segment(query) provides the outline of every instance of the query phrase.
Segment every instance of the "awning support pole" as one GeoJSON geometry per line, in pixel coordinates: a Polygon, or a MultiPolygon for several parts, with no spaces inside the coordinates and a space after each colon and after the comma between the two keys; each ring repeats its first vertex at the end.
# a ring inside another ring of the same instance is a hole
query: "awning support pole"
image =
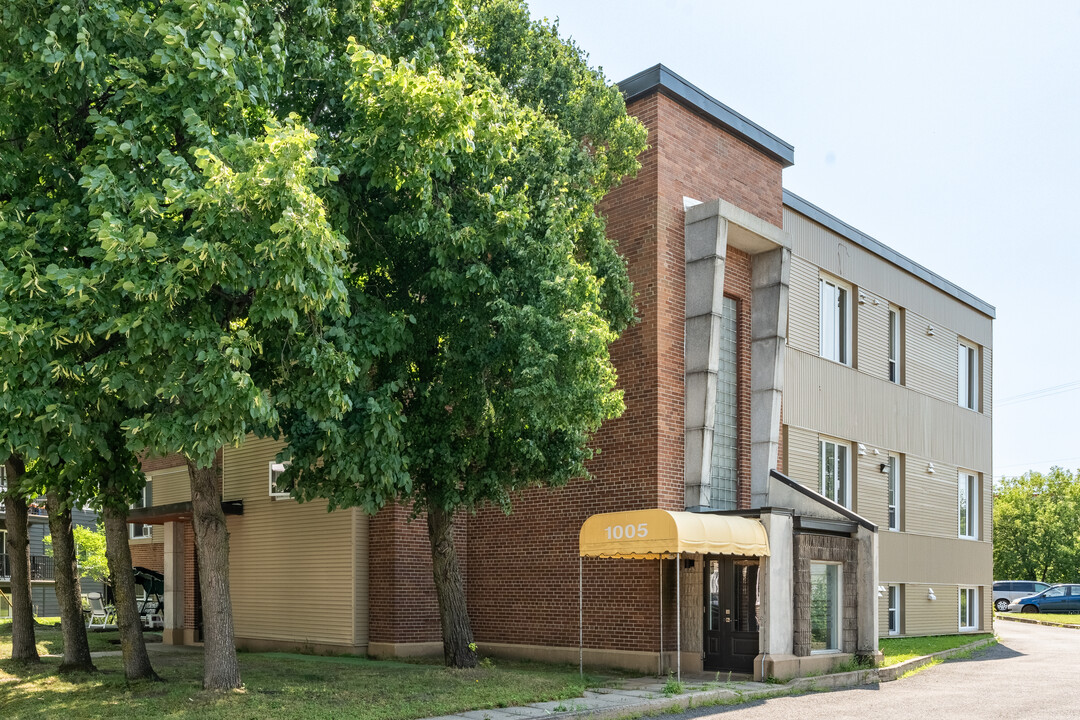
{"type": "Polygon", "coordinates": [[[583,677],[583,558],[579,555],[579,675],[583,677]]]}
{"type": "Polygon", "coordinates": [[[659,595],[659,616],[660,638],[659,644],[660,650],[658,661],[658,675],[662,677],[663,673],[662,661],[663,655],[663,569],[662,565],[663,561],[662,555],[658,560],[659,564],[659,586],[660,590],[659,595]]]}
{"type": "Polygon", "coordinates": [[[676,583],[677,605],[676,627],[677,637],[677,681],[681,684],[681,581],[681,553],[676,553],[676,583]]]}

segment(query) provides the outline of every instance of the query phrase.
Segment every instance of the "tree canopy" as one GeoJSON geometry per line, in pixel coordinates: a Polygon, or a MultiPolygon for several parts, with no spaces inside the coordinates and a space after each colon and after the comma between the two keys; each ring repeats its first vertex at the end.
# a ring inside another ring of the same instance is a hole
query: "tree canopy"
{"type": "Polygon", "coordinates": [[[1004,478],[995,490],[993,510],[994,544],[994,576],[998,579],[1028,579],[1051,583],[1080,581],[1080,475],[1055,466],[1047,474],[1031,471],[1019,477],[1004,478]]]}

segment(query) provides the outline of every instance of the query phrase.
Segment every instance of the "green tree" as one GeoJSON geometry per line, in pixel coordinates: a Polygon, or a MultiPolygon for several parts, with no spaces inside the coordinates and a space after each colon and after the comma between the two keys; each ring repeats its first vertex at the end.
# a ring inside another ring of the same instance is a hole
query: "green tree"
{"type": "MultiPolygon", "coordinates": [[[[77,563],[81,577],[87,577],[102,583],[107,582],[109,574],[106,556],[106,537],[103,529],[99,527],[93,528],[81,525],[74,525],[73,532],[76,548],[77,563]]],[[[50,534],[44,538],[47,554],[51,554],[52,538],[50,534]]]]}
{"type": "Polygon", "coordinates": [[[994,577],[1001,579],[1010,578],[1031,579],[1051,583],[1080,581],[1080,475],[1055,466],[1047,474],[1031,471],[1019,477],[1005,478],[995,490],[993,511],[994,543],[994,577]]]}
{"type": "Polygon", "coordinates": [[[632,319],[632,304],[625,266],[595,206],[621,177],[636,170],[646,133],[627,113],[621,97],[554,28],[530,20],[522,2],[486,2],[468,6],[436,1],[394,4],[388,34],[369,33],[348,44],[351,71],[344,75],[343,108],[330,114],[337,126],[316,133],[341,139],[324,147],[342,177],[327,193],[335,224],[348,238],[351,315],[347,325],[348,351],[364,380],[349,387],[350,408],[339,422],[317,422],[286,409],[281,418],[292,466],[283,479],[300,500],[328,499],[330,508],[359,506],[372,513],[395,501],[426,517],[447,665],[472,666],[476,661],[462,580],[453,540],[454,515],[491,502],[509,512],[514,493],[531,486],[557,486],[586,475],[590,434],[624,408],[607,348],[632,319]]]}

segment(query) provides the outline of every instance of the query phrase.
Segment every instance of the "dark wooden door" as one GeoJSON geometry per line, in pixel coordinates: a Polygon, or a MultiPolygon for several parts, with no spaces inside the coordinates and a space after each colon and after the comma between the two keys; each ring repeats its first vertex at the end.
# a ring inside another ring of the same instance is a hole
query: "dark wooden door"
{"type": "Polygon", "coordinates": [[[752,672],[754,658],[758,653],[758,561],[754,559],[717,556],[706,556],[704,572],[704,619],[703,626],[704,666],[705,670],[752,672]]]}

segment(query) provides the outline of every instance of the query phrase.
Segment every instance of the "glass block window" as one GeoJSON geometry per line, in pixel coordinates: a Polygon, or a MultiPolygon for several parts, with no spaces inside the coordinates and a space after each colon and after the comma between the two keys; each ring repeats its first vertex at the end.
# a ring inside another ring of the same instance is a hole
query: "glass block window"
{"type": "Polygon", "coordinates": [[[724,297],[719,338],[719,360],[717,377],[712,456],[712,464],[710,474],[710,507],[714,509],[736,509],[737,467],[737,381],[738,377],[737,356],[737,303],[733,298],[724,297]]]}

